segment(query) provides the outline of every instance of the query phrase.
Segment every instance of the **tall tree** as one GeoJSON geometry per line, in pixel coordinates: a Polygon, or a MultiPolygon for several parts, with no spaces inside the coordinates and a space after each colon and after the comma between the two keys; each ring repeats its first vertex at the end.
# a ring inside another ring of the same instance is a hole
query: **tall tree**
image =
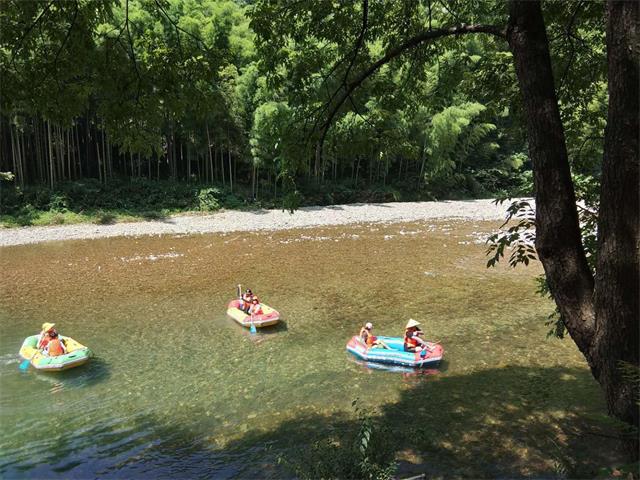
{"type": "MultiPolygon", "coordinates": [[[[331,9],[327,2],[286,2],[279,9],[270,2],[259,2],[254,12],[254,23],[270,18],[277,19],[278,25],[267,22],[257,27],[259,44],[263,51],[274,53],[271,68],[277,69],[278,62],[288,61],[286,53],[292,41],[304,44],[300,38],[315,36],[343,46],[339,60],[331,65],[329,72],[321,73],[322,87],[332,90],[321,106],[316,108],[314,124],[318,140],[317,155],[322,156],[327,135],[335,120],[349,110],[356,91],[385,66],[417,51],[433,52],[433,42],[480,33],[488,34],[507,43],[512,56],[526,121],[529,155],[533,163],[536,204],[537,252],[545,270],[550,289],[571,336],[589,364],[594,376],[604,391],[610,413],[638,428],[637,388],[621,374],[621,363],[639,364],[639,316],[638,294],[640,285],[638,167],[638,74],[640,54],[638,42],[638,2],[610,0],[607,4],[606,43],[607,51],[609,104],[602,173],[598,227],[598,252],[595,278],[589,267],[582,242],[563,124],[542,8],[539,1],[510,0],[506,19],[491,12],[489,2],[475,5],[474,11],[463,12],[472,22],[462,23],[457,12],[449,11],[448,19],[431,11],[436,2],[397,2],[383,14],[373,11],[377,6],[364,1],[331,9]],[[383,51],[376,54],[371,45],[384,45],[383,51]],[[294,15],[295,10],[309,15],[294,15]],[[282,21],[292,18],[298,22],[282,21]]],[[[584,7],[584,2],[574,2],[572,6],[567,31],[572,34],[572,25],[584,7]]],[[[438,8],[448,10],[447,4],[440,2],[438,8]]]]}

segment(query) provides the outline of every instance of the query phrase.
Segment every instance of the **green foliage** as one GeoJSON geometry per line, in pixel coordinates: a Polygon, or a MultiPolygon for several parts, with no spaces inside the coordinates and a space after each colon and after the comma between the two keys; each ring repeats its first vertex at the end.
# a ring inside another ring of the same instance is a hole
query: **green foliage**
{"type": "MultiPolygon", "coordinates": [[[[487,254],[490,258],[487,263],[488,267],[494,267],[509,250],[509,266],[514,267],[520,264],[528,265],[530,261],[538,260],[535,248],[535,210],[529,201],[518,200],[512,202],[507,210],[507,218],[498,232],[490,236],[487,241],[488,245],[487,254]]],[[[588,263],[594,274],[597,257],[597,223],[599,203],[599,181],[597,177],[581,174],[573,174],[573,181],[575,188],[582,241],[588,263]]],[[[550,327],[548,335],[561,339],[565,337],[567,330],[559,310],[556,306],[554,312],[550,314],[545,324],[550,327]]],[[[545,297],[552,298],[546,277],[543,275],[537,279],[537,293],[545,297]]],[[[498,199],[496,203],[503,203],[507,199],[498,199]]]]}
{"type": "MultiPolygon", "coordinates": [[[[17,184],[63,183],[70,179],[96,178],[107,184],[116,176],[168,179],[251,192],[246,196],[258,202],[294,208],[315,198],[321,204],[351,199],[463,198],[528,194],[525,180],[531,166],[526,151],[520,100],[508,45],[484,35],[440,39],[411,50],[375,71],[333,117],[321,157],[316,150],[321,128],[338,89],[390,49],[420,32],[466,23],[506,24],[506,4],[492,0],[438,5],[428,2],[403,0],[386,4],[368,2],[367,27],[362,33],[363,2],[189,0],[111,0],[68,2],[26,2],[8,0],[0,11],[0,63],[4,93],[0,105],[0,128],[9,141],[1,143],[0,170],[11,170],[17,184]],[[25,143],[24,169],[16,169],[14,135],[25,143]]],[[[575,174],[596,179],[601,157],[606,101],[603,7],[599,4],[549,2],[544,5],[570,156],[575,174]]],[[[145,204],[150,212],[155,208],[125,187],[119,200],[102,198],[97,203],[123,209],[145,204]]],[[[173,196],[172,208],[216,209],[215,202],[194,200],[192,193],[173,196]]],[[[243,198],[220,199],[219,203],[243,206],[243,198]]],[[[50,208],[65,211],[65,204],[56,198],[50,208]]],[[[150,191],[152,201],[164,204],[162,196],[150,191]]],[[[98,184],[89,195],[102,196],[98,184]]],[[[24,199],[38,210],[47,207],[24,199]]]]}
{"type": "Polygon", "coordinates": [[[219,200],[220,192],[217,188],[205,188],[200,190],[197,195],[198,201],[198,206],[201,211],[214,211],[220,209],[220,204],[219,200]]]}
{"type": "Polygon", "coordinates": [[[223,188],[183,183],[150,181],[139,179],[132,181],[115,180],[105,185],[95,180],[59,184],[55,190],[43,187],[6,188],[3,198],[4,222],[8,224],[25,225],[60,222],[63,217],[66,224],[89,220],[98,223],[112,223],[117,217],[162,218],[168,213],[176,213],[184,211],[214,211],[223,207],[230,208],[242,208],[244,201],[223,188]],[[57,213],[63,215],[54,218],[57,213]]]}
{"type": "Polygon", "coordinates": [[[356,431],[349,431],[341,433],[336,436],[317,441],[310,448],[300,449],[285,457],[280,457],[279,462],[294,473],[297,478],[306,479],[331,479],[335,478],[384,480],[393,478],[396,470],[393,443],[389,437],[390,433],[379,425],[370,414],[358,407],[357,401],[352,402],[358,418],[358,427],[356,431]]]}

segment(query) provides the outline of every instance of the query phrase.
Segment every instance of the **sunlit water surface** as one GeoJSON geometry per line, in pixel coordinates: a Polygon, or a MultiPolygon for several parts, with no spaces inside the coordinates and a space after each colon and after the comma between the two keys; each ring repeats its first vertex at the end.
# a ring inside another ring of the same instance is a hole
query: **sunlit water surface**
{"type": "Polygon", "coordinates": [[[535,294],[534,278],[541,273],[540,267],[486,269],[484,239],[498,225],[484,222],[441,221],[383,225],[361,225],[260,233],[130,238],[62,242],[0,249],[0,419],[0,475],[4,478],[214,477],[283,476],[274,459],[292,446],[310,444],[335,425],[349,426],[354,417],[353,400],[397,429],[399,437],[414,431],[405,424],[420,424],[421,434],[399,442],[398,457],[405,469],[414,464],[440,474],[516,476],[554,472],[555,458],[574,442],[567,431],[578,421],[604,410],[597,388],[572,342],[547,339],[545,322],[552,305],[535,294]],[[409,316],[422,322],[429,338],[444,343],[446,360],[439,371],[416,375],[371,369],[354,361],[345,351],[345,344],[364,322],[373,321],[377,334],[400,335],[409,316]],[[56,322],[60,331],[91,347],[96,357],[84,367],[61,373],[20,372],[17,353],[22,340],[46,321],[56,322]],[[252,287],[266,302],[281,311],[283,325],[251,335],[224,315],[237,283],[252,287]]]}

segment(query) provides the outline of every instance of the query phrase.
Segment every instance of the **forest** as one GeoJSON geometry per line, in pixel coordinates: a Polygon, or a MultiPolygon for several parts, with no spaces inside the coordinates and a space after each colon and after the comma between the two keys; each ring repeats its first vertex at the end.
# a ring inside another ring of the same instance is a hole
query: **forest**
{"type": "MultiPolygon", "coordinates": [[[[451,37],[401,55],[372,74],[364,87],[354,91],[335,113],[330,129],[319,129],[324,104],[332,103],[337,86],[368,59],[377,57],[395,39],[381,36],[390,27],[407,34],[428,22],[433,29],[458,17],[505,16],[503,2],[458,3],[440,2],[392,2],[388,9],[373,3],[368,16],[371,33],[356,56],[350,57],[351,40],[357,36],[362,6],[346,4],[327,15],[331,2],[320,2],[317,9],[297,4],[222,0],[83,0],[64,2],[23,2],[16,0],[1,3],[0,61],[2,76],[0,136],[0,172],[5,172],[0,202],[5,225],[38,223],[36,212],[54,212],[39,221],[58,223],[78,220],[72,212],[104,211],[152,213],[227,208],[421,199],[471,198],[531,194],[531,169],[511,53],[503,42],[489,36],[451,37]],[[278,31],[278,22],[293,22],[301,7],[312,21],[307,32],[278,31]]],[[[574,175],[584,186],[596,182],[601,159],[606,98],[603,4],[595,2],[549,2],[546,10],[554,70],[574,175]]]]}

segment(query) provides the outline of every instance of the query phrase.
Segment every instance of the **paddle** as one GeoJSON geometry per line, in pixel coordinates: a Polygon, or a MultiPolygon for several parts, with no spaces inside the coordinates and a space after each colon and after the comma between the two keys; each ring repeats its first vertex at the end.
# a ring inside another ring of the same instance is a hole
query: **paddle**
{"type": "MultiPolygon", "coordinates": [[[[254,324],[254,316],[252,312],[251,316],[250,331],[251,334],[256,334],[257,330],[254,324]]],[[[237,288],[238,290],[238,296],[240,299],[240,301],[242,301],[241,284],[238,284],[237,288]]]]}
{"type": "Polygon", "coordinates": [[[21,371],[25,371],[28,369],[31,362],[36,355],[37,355],[38,351],[36,351],[31,358],[31,359],[24,359],[19,366],[19,368],[21,371]]]}
{"type": "Polygon", "coordinates": [[[19,366],[19,368],[21,371],[25,371],[29,368],[30,362],[30,360],[28,359],[24,359],[19,366]]]}

